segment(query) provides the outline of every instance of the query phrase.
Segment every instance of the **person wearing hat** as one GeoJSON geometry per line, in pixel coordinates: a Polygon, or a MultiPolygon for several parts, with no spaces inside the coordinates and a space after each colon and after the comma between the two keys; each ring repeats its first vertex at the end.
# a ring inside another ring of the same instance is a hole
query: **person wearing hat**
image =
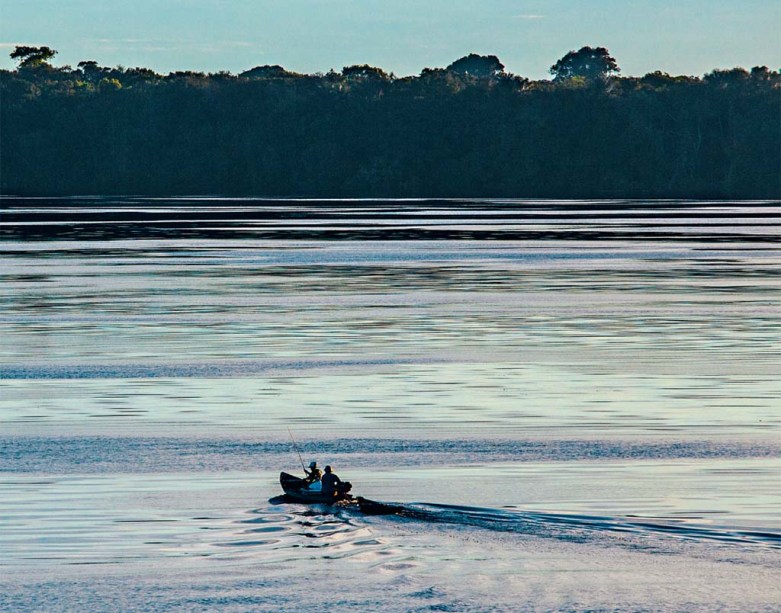
{"type": "Polygon", "coordinates": [[[316,461],[312,461],[309,466],[309,470],[305,470],[306,477],[305,480],[307,484],[311,484],[320,481],[322,474],[321,470],[317,466],[316,461]]]}

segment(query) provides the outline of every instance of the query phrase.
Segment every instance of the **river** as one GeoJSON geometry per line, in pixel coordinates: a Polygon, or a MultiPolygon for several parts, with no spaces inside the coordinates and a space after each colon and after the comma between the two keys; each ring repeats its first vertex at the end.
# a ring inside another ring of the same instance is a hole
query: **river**
{"type": "Polygon", "coordinates": [[[0,610],[389,611],[773,610],[781,600],[781,360],[779,202],[479,200],[278,200],[207,198],[126,198],[0,199],[0,610]],[[404,515],[367,517],[351,510],[277,503],[278,473],[301,471],[291,434],[306,461],[330,464],[360,495],[404,506],[404,515]]]}

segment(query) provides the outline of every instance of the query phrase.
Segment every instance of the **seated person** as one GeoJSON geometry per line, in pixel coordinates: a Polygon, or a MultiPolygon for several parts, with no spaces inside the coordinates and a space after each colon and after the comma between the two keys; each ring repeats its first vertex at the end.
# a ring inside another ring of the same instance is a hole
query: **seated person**
{"type": "Polygon", "coordinates": [[[308,486],[316,482],[319,482],[322,476],[322,473],[318,467],[316,461],[312,461],[309,466],[309,470],[304,471],[306,475],[305,480],[308,486]]]}
{"type": "Polygon", "coordinates": [[[321,477],[322,492],[325,497],[337,497],[338,487],[343,483],[336,474],[332,472],[331,466],[325,466],[325,474],[321,477]]]}

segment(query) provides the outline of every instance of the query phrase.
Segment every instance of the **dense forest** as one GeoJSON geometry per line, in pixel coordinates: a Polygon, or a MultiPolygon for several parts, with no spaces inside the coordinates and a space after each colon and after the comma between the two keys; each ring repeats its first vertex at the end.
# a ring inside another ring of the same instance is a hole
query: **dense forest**
{"type": "Polygon", "coordinates": [[[621,77],[619,66],[606,49],[588,47],[568,53],[551,67],[552,80],[533,81],[507,72],[496,56],[469,55],[444,68],[424,69],[419,76],[398,78],[368,64],[315,75],[292,73],[279,66],[259,66],[240,74],[183,72],[161,75],[144,68],[104,67],[93,61],[81,61],[76,68],[52,66],[55,51],[46,47],[18,47],[10,54],[19,64],[15,71],[0,71],[0,189],[3,194],[32,195],[115,194],[162,195],[195,194],[337,197],[542,197],[781,198],[781,75],[766,68],[715,70],[700,78],[655,72],[641,77],[621,77]]]}

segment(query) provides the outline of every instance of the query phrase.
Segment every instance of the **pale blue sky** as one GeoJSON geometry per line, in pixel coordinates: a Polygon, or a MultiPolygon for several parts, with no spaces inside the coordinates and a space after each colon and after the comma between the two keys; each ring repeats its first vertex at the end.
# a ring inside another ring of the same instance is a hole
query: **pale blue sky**
{"type": "Polygon", "coordinates": [[[61,51],[54,63],[75,65],[79,60],[92,59],[104,65],[145,66],[161,72],[184,69],[238,72],[260,64],[280,64],[289,69],[310,73],[357,63],[370,63],[400,75],[417,74],[424,67],[441,67],[470,52],[497,54],[511,72],[534,78],[546,78],[548,67],[568,51],[588,44],[608,47],[626,75],[641,75],[657,68],[675,74],[701,74],[717,67],[767,65],[778,70],[781,64],[781,0],[235,0],[0,0],[0,67],[12,67],[8,54],[15,44],[48,45],[61,51]]]}

